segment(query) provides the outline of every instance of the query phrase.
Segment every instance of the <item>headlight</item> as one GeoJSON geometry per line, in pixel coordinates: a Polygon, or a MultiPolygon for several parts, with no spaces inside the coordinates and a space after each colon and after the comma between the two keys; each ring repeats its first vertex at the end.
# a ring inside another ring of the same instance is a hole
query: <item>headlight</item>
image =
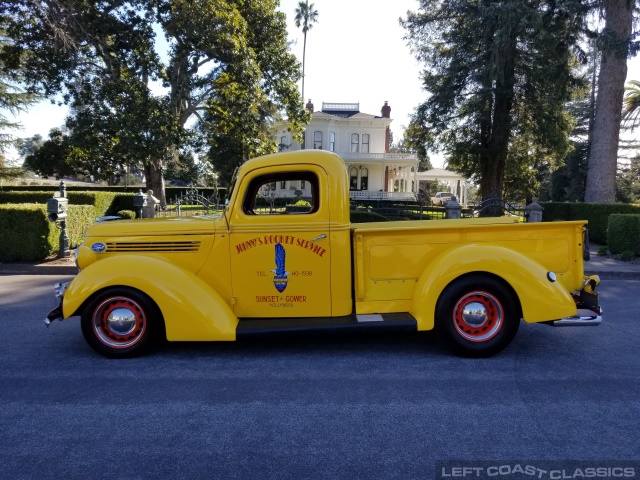
{"type": "Polygon", "coordinates": [[[96,261],[96,256],[95,252],[85,245],[80,245],[76,251],[76,264],[81,270],[85,268],[96,261]]]}

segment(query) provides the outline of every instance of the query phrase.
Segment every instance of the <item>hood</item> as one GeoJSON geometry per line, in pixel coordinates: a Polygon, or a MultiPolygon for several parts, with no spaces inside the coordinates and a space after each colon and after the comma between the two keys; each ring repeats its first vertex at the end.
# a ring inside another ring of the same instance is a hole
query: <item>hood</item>
{"type": "Polygon", "coordinates": [[[91,226],[86,233],[86,237],[104,237],[153,236],[164,235],[168,236],[183,235],[211,235],[215,234],[217,220],[221,219],[221,215],[209,215],[207,216],[171,218],[161,219],[116,220],[98,223],[91,226]]]}

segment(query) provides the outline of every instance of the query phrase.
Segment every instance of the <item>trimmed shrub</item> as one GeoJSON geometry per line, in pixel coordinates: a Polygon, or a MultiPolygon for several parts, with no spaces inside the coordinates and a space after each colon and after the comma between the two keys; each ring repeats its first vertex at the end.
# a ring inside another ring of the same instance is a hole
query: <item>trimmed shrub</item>
{"type": "MultiPolygon", "coordinates": [[[[133,193],[93,192],[81,192],[67,191],[67,197],[69,201],[69,205],[92,205],[95,209],[95,217],[106,215],[114,215],[120,210],[129,210],[133,209],[133,193]]],[[[0,204],[27,204],[31,203],[46,204],[47,200],[53,197],[54,190],[50,191],[14,191],[0,192],[0,204]]]]}
{"type": "Polygon", "coordinates": [[[117,212],[117,215],[121,217],[123,219],[135,219],[136,215],[135,211],[131,210],[121,210],[117,212]]]}
{"type": "Polygon", "coordinates": [[[632,252],[636,255],[640,255],[640,214],[636,215],[628,214],[613,214],[609,216],[608,227],[608,234],[610,239],[609,248],[612,253],[632,252]]]}
{"type": "Polygon", "coordinates": [[[588,226],[590,239],[595,243],[600,244],[609,244],[607,234],[609,216],[613,214],[640,214],[640,205],[625,204],[562,203],[550,202],[541,204],[544,208],[543,217],[543,221],[574,220],[586,220],[589,222],[588,226]]]}
{"type": "Polygon", "coordinates": [[[633,251],[626,251],[621,253],[619,258],[621,261],[630,262],[634,260],[635,259],[635,255],[633,251]]]}
{"type": "Polygon", "coordinates": [[[391,220],[384,216],[371,212],[355,210],[350,212],[350,217],[351,223],[381,222],[386,222],[391,220]]]}
{"type": "Polygon", "coordinates": [[[50,255],[58,247],[59,232],[55,225],[47,220],[46,208],[41,205],[28,204],[16,205],[0,205],[0,256],[0,261],[6,262],[17,261],[36,261],[44,259],[50,255]]]}
{"type": "MultiPolygon", "coordinates": [[[[54,223],[48,221],[47,217],[46,206],[37,204],[8,204],[0,206],[0,261],[6,262],[17,261],[38,261],[43,260],[59,249],[59,239],[60,231],[54,223]]],[[[90,206],[69,206],[67,221],[67,233],[69,237],[70,248],[77,246],[82,240],[86,228],[95,222],[94,207],[90,206]]]]}
{"type": "MultiPolygon", "coordinates": [[[[95,212],[95,208],[89,205],[69,205],[67,221],[67,234],[69,238],[69,244],[70,248],[74,248],[81,244],[85,233],[86,229],[95,223],[96,219],[95,212]]],[[[56,244],[56,249],[58,248],[58,244],[56,244]]],[[[44,207],[45,213],[46,211],[46,207],[44,207]]]]}
{"type": "MultiPolygon", "coordinates": [[[[140,189],[146,196],[147,188],[142,186],[128,186],[125,190],[125,186],[93,186],[88,185],[84,186],[66,186],[67,193],[72,192],[113,192],[118,194],[131,195],[137,193],[140,189]]],[[[25,184],[20,186],[15,185],[11,185],[0,187],[0,191],[14,191],[37,192],[42,191],[44,187],[51,189],[51,193],[59,188],[55,185],[47,186],[27,186],[25,181],[25,184]]],[[[186,193],[192,187],[173,187],[169,186],[164,188],[167,201],[186,193]]],[[[198,192],[206,197],[210,197],[215,193],[215,189],[211,187],[197,187],[198,192]]],[[[227,188],[222,187],[218,189],[219,199],[223,202],[227,195],[227,188]]]]}

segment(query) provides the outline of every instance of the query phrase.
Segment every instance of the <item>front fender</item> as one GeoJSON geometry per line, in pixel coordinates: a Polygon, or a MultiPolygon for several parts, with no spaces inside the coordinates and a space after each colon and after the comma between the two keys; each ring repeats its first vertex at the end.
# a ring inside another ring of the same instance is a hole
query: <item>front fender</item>
{"type": "Polygon", "coordinates": [[[74,279],[65,293],[63,303],[63,318],[78,314],[86,300],[99,291],[111,286],[124,286],[134,288],[145,293],[157,304],[163,314],[168,341],[185,341],[235,340],[238,319],[217,292],[197,276],[179,267],[157,258],[128,255],[103,259],[91,264],[74,279]]]}
{"type": "Polygon", "coordinates": [[[530,323],[565,318],[576,314],[576,305],[570,294],[560,282],[552,282],[547,279],[547,270],[537,263],[521,254],[507,248],[493,245],[484,245],[472,244],[450,249],[428,267],[419,278],[414,291],[411,313],[417,321],[419,330],[428,330],[434,328],[435,310],[438,299],[445,288],[458,277],[473,272],[486,272],[501,278],[509,284],[516,293],[521,306],[524,320],[530,323]]]}

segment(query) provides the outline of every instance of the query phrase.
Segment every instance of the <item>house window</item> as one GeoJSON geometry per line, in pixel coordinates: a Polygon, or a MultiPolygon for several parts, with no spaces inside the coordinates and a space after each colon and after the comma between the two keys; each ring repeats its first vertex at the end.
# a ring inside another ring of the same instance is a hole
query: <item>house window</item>
{"type": "Polygon", "coordinates": [[[287,144],[287,137],[285,136],[281,136],[280,139],[280,141],[278,145],[278,150],[279,152],[283,152],[284,151],[290,147],[291,146],[287,144]]]}
{"type": "Polygon", "coordinates": [[[300,189],[303,190],[306,188],[306,182],[305,180],[301,180],[300,183],[300,189]]]}
{"type": "Polygon", "coordinates": [[[284,181],[281,181],[280,183],[280,187],[282,190],[286,189],[286,183],[288,182],[284,181]]]}
{"type": "Polygon", "coordinates": [[[360,189],[363,190],[368,190],[368,169],[366,168],[362,168],[361,171],[360,189]]]}
{"type": "Polygon", "coordinates": [[[314,134],[314,149],[322,149],[322,132],[318,131],[315,131],[314,134]]]}
{"type": "Polygon", "coordinates": [[[358,170],[355,166],[350,169],[350,185],[349,189],[353,191],[358,190],[358,184],[357,186],[358,180],[358,170]]]}
{"type": "Polygon", "coordinates": [[[335,142],[336,136],[335,132],[330,132],[330,139],[329,150],[333,152],[335,152],[335,142]]]}
{"type": "Polygon", "coordinates": [[[362,147],[361,152],[364,153],[369,153],[370,135],[368,134],[363,134],[362,137],[362,147]]]}
{"type": "Polygon", "coordinates": [[[351,136],[351,153],[358,153],[359,151],[359,134],[355,133],[354,132],[351,136]]]}

